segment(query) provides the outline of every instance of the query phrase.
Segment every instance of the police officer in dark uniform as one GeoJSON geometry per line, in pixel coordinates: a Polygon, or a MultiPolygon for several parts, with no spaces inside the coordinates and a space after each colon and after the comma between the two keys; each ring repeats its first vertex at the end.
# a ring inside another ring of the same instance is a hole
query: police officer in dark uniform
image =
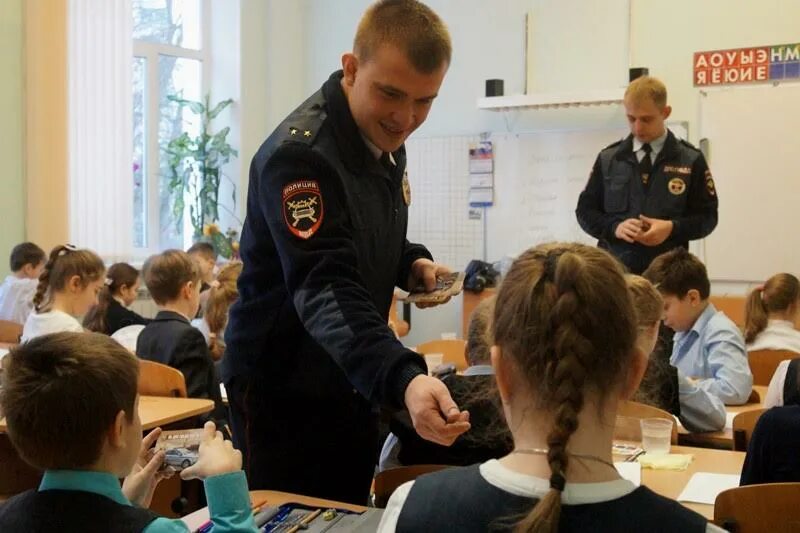
{"type": "Polygon", "coordinates": [[[641,274],[656,256],[678,246],[688,247],[688,242],[709,235],[716,226],[718,202],[715,184],[702,153],[688,142],[678,139],[664,125],[672,110],[666,103],[667,94],[665,86],[657,79],[645,76],[634,80],[626,91],[624,103],[632,135],[602,150],[595,163],[586,187],[579,197],[576,213],[579,224],[587,233],[598,239],[598,246],[610,250],[632,273],[641,274]]]}
{"type": "Polygon", "coordinates": [[[412,197],[405,173],[405,138],[424,121],[449,66],[451,49],[448,31],[435,13],[415,0],[382,0],[368,9],[359,26],[352,53],[342,55],[343,70],[331,75],[321,88],[287,117],[259,149],[251,164],[247,211],[239,249],[245,266],[239,279],[239,298],[231,310],[226,336],[227,350],[220,369],[229,395],[235,444],[242,449],[251,489],[274,489],[366,505],[378,453],[378,407],[407,408],[417,431],[424,437],[446,445],[469,428],[468,413],[459,411],[442,382],[427,375],[423,358],[401,345],[387,325],[394,286],[407,289],[421,285],[432,291],[437,276],[448,271],[434,262],[426,247],[406,240],[407,209],[412,197]]]}

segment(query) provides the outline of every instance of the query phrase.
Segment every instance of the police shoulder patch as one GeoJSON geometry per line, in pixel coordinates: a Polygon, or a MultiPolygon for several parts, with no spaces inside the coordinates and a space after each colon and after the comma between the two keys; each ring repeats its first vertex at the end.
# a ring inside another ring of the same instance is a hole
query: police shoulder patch
{"type": "Polygon", "coordinates": [[[288,230],[294,235],[302,239],[309,239],[320,229],[324,214],[323,198],[317,180],[298,180],[285,185],[282,192],[283,215],[288,230]]]}

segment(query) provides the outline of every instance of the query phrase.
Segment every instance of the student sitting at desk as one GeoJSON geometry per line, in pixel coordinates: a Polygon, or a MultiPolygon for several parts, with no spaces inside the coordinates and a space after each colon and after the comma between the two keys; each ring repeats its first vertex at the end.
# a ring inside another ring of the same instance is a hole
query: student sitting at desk
{"type": "Polygon", "coordinates": [[[753,289],[748,296],[745,311],[745,339],[748,351],[765,350],[786,350],[797,352],[800,356],[800,332],[794,326],[800,307],[800,280],[792,274],[780,273],[773,276],[764,284],[753,289]]]}
{"type": "Polygon", "coordinates": [[[38,279],[45,265],[46,253],[38,246],[30,241],[16,245],[11,251],[9,263],[11,272],[0,285],[0,320],[10,321],[20,325],[24,324],[33,307],[33,297],[38,284],[38,279]]]}
{"type": "Polygon", "coordinates": [[[725,426],[726,412],[723,402],[717,397],[678,373],[667,361],[657,359],[657,355],[654,351],[658,337],[660,323],[664,307],[663,299],[654,286],[646,278],[629,274],[625,278],[632,297],[638,324],[638,334],[637,345],[643,353],[650,354],[649,361],[642,383],[633,398],[637,402],[649,404],[668,411],[660,399],[666,389],[671,394],[676,388],[679,405],[678,415],[681,422],[688,430],[693,432],[721,430],[725,426]]]}
{"type": "MultiPolygon", "coordinates": [[[[183,522],[159,517],[147,509],[158,481],[171,474],[159,470],[164,460],[163,450],[148,457],[161,429],[156,429],[143,439],[138,409],[138,363],[134,356],[107,336],[93,333],[59,333],[39,337],[11,351],[4,361],[4,384],[0,397],[0,407],[6,418],[9,438],[21,457],[32,466],[45,471],[39,488],[15,496],[0,506],[0,531],[35,533],[53,532],[189,532],[183,522]],[[122,487],[118,480],[125,477],[122,487]]],[[[215,532],[255,532],[246,478],[241,469],[242,456],[208,422],[196,464],[180,472],[183,479],[203,478],[215,532]]]]}
{"type": "Polygon", "coordinates": [[[112,335],[118,330],[131,325],[148,325],[151,320],[143,317],[127,308],[135,301],[140,283],[139,270],[126,263],[115,263],[108,269],[104,285],[98,296],[98,303],[84,316],[84,326],[91,331],[112,335]]]}
{"type": "Polygon", "coordinates": [[[678,248],[656,257],[643,275],[657,287],[664,299],[664,324],[675,332],[671,364],[700,388],[718,397],[727,405],[738,405],[746,403],[751,393],[753,380],[746,354],[744,340],[738,328],[724,313],[718,312],[708,300],[710,293],[710,283],[704,264],[683,248],[678,248]]]}
{"type": "Polygon", "coordinates": [[[214,400],[216,407],[211,418],[226,419],[226,410],[221,400],[219,383],[208,347],[202,333],[190,324],[190,318],[196,315],[199,306],[200,276],[198,265],[186,253],[179,250],[168,250],[160,254],[152,256],[144,263],[143,274],[146,285],[154,300],[159,307],[159,311],[151,323],[146,326],[138,336],[136,352],[140,358],[171,366],[181,371],[185,378],[188,396],[194,398],[208,398],[214,400]]]}
{"type": "Polygon", "coordinates": [[[776,407],[768,410],[758,419],[749,443],[741,475],[740,485],[771,483],[800,482],[800,428],[800,406],[793,405],[784,407],[776,407]]]}
{"type": "Polygon", "coordinates": [[[80,249],[68,244],[54,247],[42,272],[33,300],[34,310],[28,317],[23,328],[21,340],[25,342],[41,335],[65,331],[84,332],[83,327],[77,318],[84,315],[92,306],[97,304],[97,295],[103,285],[105,278],[105,265],[99,256],[90,250],[80,249]]]}
{"type": "Polygon", "coordinates": [[[612,462],[612,441],[618,401],[636,391],[646,365],[646,355],[636,348],[636,317],[620,264],[605,251],[579,244],[550,244],[526,251],[514,262],[498,292],[492,323],[494,342],[491,358],[508,426],[513,434],[514,450],[504,458],[469,467],[452,468],[420,477],[396,489],[389,502],[378,532],[456,531],[460,533],[513,530],[523,532],[720,531],[698,514],[646,488],[622,479],[612,462]]]}
{"type": "Polygon", "coordinates": [[[512,450],[512,440],[498,404],[490,393],[494,383],[494,373],[490,360],[489,324],[494,302],[492,298],[482,300],[475,308],[470,317],[465,354],[469,366],[462,375],[449,374],[443,378],[455,402],[463,409],[470,412],[471,430],[458,437],[451,446],[443,446],[421,438],[414,429],[407,415],[392,420],[390,427],[392,431],[386,439],[380,457],[379,470],[406,465],[425,464],[468,465],[503,456],[512,450]]]}

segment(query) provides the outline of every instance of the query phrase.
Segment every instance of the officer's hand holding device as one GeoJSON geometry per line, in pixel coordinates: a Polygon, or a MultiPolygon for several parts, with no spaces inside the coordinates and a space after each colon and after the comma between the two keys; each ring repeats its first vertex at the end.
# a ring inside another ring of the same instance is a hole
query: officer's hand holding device
{"type": "Polygon", "coordinates": [[[635,242],[642,230],[642,220],[631,218],[625,220],[617,225],[615,232],[615,236],[619,239],[631,243],[635,242]]]}
{"type": "Polygon", "coordinates": [[[422,374],[415,377],[409,384],[405,393],[405,403],[410,415],[415,431],[425,439],[441,445],[448,446],[452,444],[458,436],[470,429],[469,416],[469,411],[461,411],[453,400],[448,389],[439,379],[422,374]]]}
{"type": "Polygon", "coordinates": [[[674,224],[671,220],[666,220],[651,218],[641,215],[640,218],[641,222],[649,227],[644,232],[637,236],[636,241],[648,246],[657,246],[663,243],[672,233],[674,224]]]}
{"type": "MultiPolygon", "coordinates": [[[[446,274],[451,273],[451,270],[447,267],[434,262],[426,258],[419,258],[412,264],[407,287],[425,286],[425,292],[430,292],[436,289],[437,277],[446,274]]],[[[433,302],[416,302],[417,308],[426,308],[444,304],[450,300],[449,297],[441,301],[433,302]]]]}

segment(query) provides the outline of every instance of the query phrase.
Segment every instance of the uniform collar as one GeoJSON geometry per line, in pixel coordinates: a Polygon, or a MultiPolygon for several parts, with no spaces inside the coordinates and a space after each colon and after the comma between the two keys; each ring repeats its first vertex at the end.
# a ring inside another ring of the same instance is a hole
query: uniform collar
{"type": "Polygon", "coordinates": [[[115,476],[107,472],[68,470],[47,470],[44,474],[38,490],[42,491],[51,490],[71,490],[89,492],[106,497],[117,503],[130,506],[131,502],[126,498],[122,492],[119,481],[115,476]]]}
{"type": "MultiPolygon", "coordinates": [[[[664,132],[661,136],[649,143],[653,153],[659,154],[663,148],[668,135],[669,130],[665,128],[664,132]]],[[[632,151],[636,152],[640,150],[644,144],[643,142],[633,137],[632,142],[632,151]]]]}
{"type": "MultiPolygon", "coordinates": [[[[380,172],[382,168],[380,164],[375,164],[383,152],[363,135],[355,121],[350,110],[348,101],[341,86],[344,71],[340,70],[333,73],[323,85],[322,92],[327,104],[327,109],[334,132],[334,137],[345,164],[350,170],[357,171],[369,167],[380,172]]],[[[396,152],[389,154],[395,165],[404,163],[405,155],[405,149],[402,145],[396,152]]]]}
{"type": "MultiPolygon", "coordinates": [[[[668,128],[666,134],[654,141],[651,145],[655,151],[655,143],[663,141],[660,152],[658,154],[657,159],[661,159],[673,156],[677,152],[678,146],[678,140],[668,128]]],[[[631,159],[636,162],[634,154],[636,150],[640,149],[642,144],[635,140],[632,134],[629,134],[619,145],[614,155],[618,159],[631,159]]]]}

